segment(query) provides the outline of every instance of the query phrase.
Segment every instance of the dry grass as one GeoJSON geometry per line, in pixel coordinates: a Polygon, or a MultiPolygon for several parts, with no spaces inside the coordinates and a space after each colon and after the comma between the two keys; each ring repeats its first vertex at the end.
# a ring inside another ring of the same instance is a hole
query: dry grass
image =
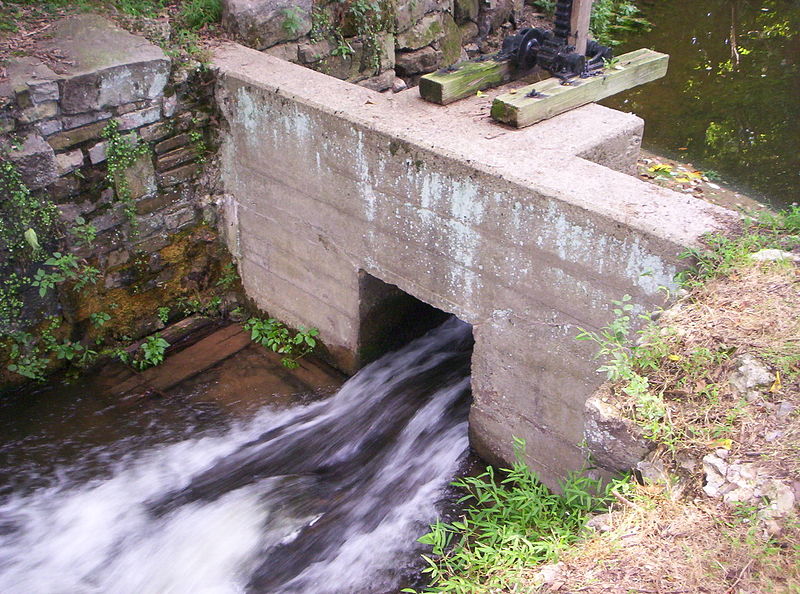
{"type": "MultiPolygon", "coordinates": [[[[771,263],[741,267],[726,277],[715,279],[696,289],[675,307],[664,313],[659,321],[663,340],[669,348],[669,355],[658,370],[648,374],[651,386],[664,397],[673,431],[673,442],[668,444],[674,456],[700,458],[722,442],[734,457],[745,458],[766,468],[776,477],[800,477],[800,427],[797,421],[800,408],[800,273],[797,266],[771,263]],[[745,399],[732,389],[728,381],[735,370],[736,357],[745,353],[753,354],[770,366],[774,375],[772,385],[759,391],[757,398],[745,399]],[[794,412],[787,418],[779,414],[780,405],[794,407],[794,412]]],[[[635,409],[636,401],[618,392],[621,408],[630,411],[635,409]]]]}
{"type": "Polygon", "coordinates": [[[729,509],[709,501],[687,500],[681,493],[654,487],[638,487],[626,505],[608,515],[607,526],[610,530],[592,535],[562,558],[563,567],[559,577],[546,591],[622,594],[634,592],[666,594],[688,593],[733,594],[800,591],[800,570],[797,559],[800,543],[800,530],[796,521],[777,538],[764,534],[752,516],[738,515],[729,509]]]}
{"type": "MultiPolygon", "coordinates": [[[[800,275],[796,264],[750,264],[696,288],[658,320],[664,358],[658,369],[648,374],[651,389],[663,395],[672,431],[655,452],[677,480],[670,485],[633,485],[619,498],[620,504],[608,515],[600,532],[590,531],[585,540],[562,557],[558,576],[544,587],[544,591],[595,593],[706,593],[713,594],[800,593],[800,521],[796,513],[782,520],[780,531],[770,533],[759,519],[757,505],[728,505],[704,495],[701,457],[723,447],[729,451],[729,460],[757,464],[762,474],[794,487],[796,501],[800,501],[800,275]],[[734,359],[747,352],[770,366],[774,381],[746,399],[735,392],[728,381],[735,370],[734,359]]],[[[632,415],[636,409],[635,400],[616,389],[617,406],[632,415]]],[[[537,591],[535,579],[527,580],[527,591],[537,591]]]]}

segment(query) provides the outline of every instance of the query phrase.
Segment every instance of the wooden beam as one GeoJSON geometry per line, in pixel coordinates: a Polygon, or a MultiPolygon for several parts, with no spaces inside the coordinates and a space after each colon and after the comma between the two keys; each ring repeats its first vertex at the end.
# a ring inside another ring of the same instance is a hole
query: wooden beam
{"type": "Polygon", "coordinates": [[[604,73],[584,79],[577,78],[569,85],[562,85],[559,79],[551,78],[499,96],[494,101],[490,112],[494,119],[518,128],[522,128],[580,106],[597,101],[609,96],[662,77],[666,74],[669,56],[644,48],[620,56],[613,66],[607,67],[604,73]],[[528,96],[533,92],[537,93],[535,97],[528,96]]]}
{"type": "Polygon", "coordinates": [[[420,80],[419,87],[420,96],[424,99],[438,104],[445,105],[474,94],[478,91],[503,84],[512,78],[515,68],[508,60],[498,61],[490,60],[475,62],[464,62],[456,66],[455,70],[450,72],[440,71],[423,76],[420,80]]]}
{"type": "Polygon", "coordinates": [[[575,46],[576,52],[581,55],[585,55],[587,44],[593,0],[573,0],[570,27],[570,34],[569,43],[575,46]]]}

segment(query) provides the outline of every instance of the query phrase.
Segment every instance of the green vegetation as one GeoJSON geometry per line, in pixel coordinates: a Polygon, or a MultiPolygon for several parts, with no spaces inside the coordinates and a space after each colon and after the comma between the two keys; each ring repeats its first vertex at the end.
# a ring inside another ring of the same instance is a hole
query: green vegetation
{"type": "Polygon", "coordinates": [[[286,368],[293,369],[299,366],[297,361],[313,351],[317,344],[316,338],[320,332],[315,328],[307,329],[301,326],[294,334],[283,324],[274,318],[264,319],[252,317],[245,324],[245,329],[249,331],[253,341],[279,354],[285,355],[280,361],[286,368]]]}
{"type": "Polygon", "coordinates": [[[218,22],[221,18],[222,8],[220,0],[188,0],[181,3],[180,21],[188,28],[192,30],[198,30],[205,26],[218,22]]]}
{"type": "Polygon", "coordinates": [[[136,216],[136,206],[130,191],[126,170],[135,164],[141,156],[149,154],[151,148],[145,143],[140,141],[134,133],[124,136],[119,132],[119,123],[115,120],[110,120],[100,135],[108,140],[108,146],[106,151],[107,159],[107,180],[114,188],[117,199],[124,205],[124,211],[129,221],[134,234],[138,232],[138,222],[136,216]]]}
{"type": "Polygon", "coordinates": [[[363,42],[364,52],[364,64],[375,73],[380,72],[383,55],[381,33],[394,30],[392,3],[379,0],[343,0],[343,9],[332,12],[323,7],[315,7],[311,15],[312,24],[310,34],[312,41],[328,39],[335,45],[331,55],[345,58],[354,54],[355,50],[346,38],[352,34],[363,42]]]}
{"type": "MultiPolygon", "coordinates": [[[[562,486],[563,493],[559,495],[548,490],[522,460],[524,443],[515,439],[516,461],[511,469],[503,469],[497,472],[490,466],[481,476],[460,478],[454,485],[468,492],[460,501],[469,503],[461,519],[450,523],[438,522],[419,541],[432,547],[432,556],[423,556],[429,565],[424,571],[432,579],[425,593],[444,592],[458,594],[472,594],[516,590],[534,565],[557,561],[560,554],[579,538],[588,515],[608,507],[609,500],[605,491],[597,481],[575,475],[570,477],[562,486]]],[[[416,592],[406,588],[403,592],[416,592]]]]}
{"type": "MultiPolygon", "coordinates": [[[[621,41],[621,37],[628,32],[648,29],[653,26],[649,21],[641,16],[641,12],[634,2],[627,0],[595,0],[592,6],[592,11],[590,28],[593,38],[602,44],[610,46],[618,45],[621,41]]],[[[538,8],[550,16],[554,14],[556,0],[538,0],[534,3],[538,8]]]]}
{"type": "Polygon", "coordinates": [[[149,336],[141,346],[132,362],[135,367],[142,370],[161,364],[163,362],[166,349],[171,345],[157,333],[149,336]]]}
{"type": "Polygon", "coordinates": [[[682,254],[683,258],[690,259],[695,262],[687,271],[680,274],[678,280],[686,287],[691,287],[716,277],[728,274],[733,270],[747,262],[751,254],[762,249],[777,249],[790,251],[800,246],[800,206],[794,205],[778,213],[762,212],[755,216],[748,216],[744,219],[742,232],[736,236],[730,237],[720,234],[715,234],[706,238],[704,249],[689,249],[682,254]]]}
{"type": "Polygon", "coordinates": [[[296,7],[288,7],[290,8],[285,8],[281,11],[283,16],[282,27],[285,33],[291,37],[298,37],[302,27],[303,11],[296,7]]]}

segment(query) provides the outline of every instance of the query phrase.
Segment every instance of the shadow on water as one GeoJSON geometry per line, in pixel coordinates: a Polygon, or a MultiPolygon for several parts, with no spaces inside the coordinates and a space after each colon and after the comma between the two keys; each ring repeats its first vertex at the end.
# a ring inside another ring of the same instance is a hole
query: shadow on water
{"type": "Polygon", "coordinates": [[[650,32],[630,34],[615,52],[619,54],[644,46],[670,54],[669,72],[665,78],[604,100],[604,105],[635,113],[646,120],[644,147],[692,163],[705,170],[715,170],[726,181],[775,207],[782,208],[796,201],[800,192],[800,26],[800,4],[795,0],[640,0],[636,3],[655,26],[650,32]]]}
{"type": "Polygon", "coordinates": [[[472,327],[453,318],[423,337],[369,365],[345,383],[334,396],[277,409],[264,407],[248,422],[212,423],[196,432],[181,429],[171,439],[166,428],[159,437],[133,448],[123,439],[91,447],[90,458],[102,452],[106,462],[102,472],[75,475],[70,469],[81,464],[81,457],[36,472],[50,475],[49,480],[7,493],[0,501],[0,525],[5,534],[0,545],[0,591],[6,593],[93,592],[142,593],[187,592],[395,593],[419,573],[417,537],[436,516],[448,494],[447,486],[465,462],[468,448],[467,425],[472,327]]]}

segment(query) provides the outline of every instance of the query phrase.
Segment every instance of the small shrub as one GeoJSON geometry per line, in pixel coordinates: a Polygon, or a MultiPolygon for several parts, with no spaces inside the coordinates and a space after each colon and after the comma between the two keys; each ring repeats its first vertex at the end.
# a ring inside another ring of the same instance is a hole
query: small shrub
{"type": "Polygon", "coordinates": [[[146,341],[140,346],[141,355],[133,361],[134,366],[141,370],[161,364],[163,362],[166,349],[171,345],[157,333],[148,337],[146,341]]]}
{"type": "Polygon", "coordinates": [[[251,318],[245,323],[245,327],[251,334],[251,340],[279,354],[285,355],[280,362],[287,368],[293,369],[299,366],[297,361],[313,351],[317,344],[316,336],[320,333],[316,328],[307,329],[301,326],[293,336],[285,325],[273,318],[266,319],[256,318],[251,318]]]}
{"type": "Polygon", "coordinates": [[[180,18],[183,24],[190,29],[195,30],[200,29],[207,25],[219,22],[221,16],[222,8],[220,0],[189,0],[183,4],[180,15],[180,18]]]}

